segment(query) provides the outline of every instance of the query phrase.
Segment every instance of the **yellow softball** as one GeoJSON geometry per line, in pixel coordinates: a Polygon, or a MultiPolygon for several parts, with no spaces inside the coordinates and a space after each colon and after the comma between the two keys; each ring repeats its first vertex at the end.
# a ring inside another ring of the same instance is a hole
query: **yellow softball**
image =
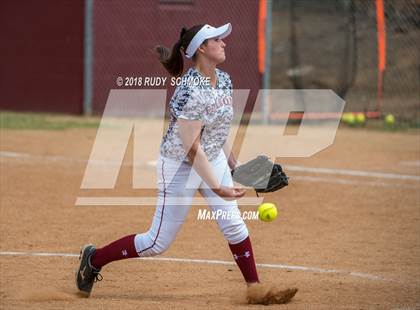
{"type": "Polygon", "coordinates": [[[391,127],[392,126],[395,124],[395,117],[391,114],[387,114],[384,120],[385,124],[386,125],[391,127]]]}
{"type": "Polygon", "coordinates": [[[364,114],[362,113],[357,113],[355,117],[355,121],[357,124],[361,124],[362,125],[366,122],[366,118],[364,114]]]}
{"type": "Polygon", "coordinates": [[[265,222],[270,222],[274,220],[277,216],[277,209],[275,204],[273,203],[262,203],[258,208],[258,213],[259,219],[265,222]]]}

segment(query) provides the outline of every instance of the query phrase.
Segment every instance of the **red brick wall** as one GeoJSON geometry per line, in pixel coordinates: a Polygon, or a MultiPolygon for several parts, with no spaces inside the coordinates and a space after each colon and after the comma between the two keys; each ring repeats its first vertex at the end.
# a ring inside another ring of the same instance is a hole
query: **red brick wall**
{"type": "MultiPolygon", "coordinates": [[[[152,48],[158,43],[171,47],[178,38],[181,27],[207,23],[218,26],[230,21],[233,26],[233,33],[225,39],[227,60],[220,68],[230,73],[235,88],[251,89],[251,103],[261,85],[257,56],[257,33],[258,1],[193,0],[190,4],[175,4],[157,0],[109,0],[105,1],[94,1],[93,18],[93,112],[101,115],[110,90],[117,87],[115,81],[118,76],[169,76],[157,60],[152,48]]],[[[2,0],[0,4],[0,93],[0,109],[78,113],[83,113],[83,80],[84,0],[32,0],[22,1],[2,0]]],[[[184,65],[187,68],[193,64],[188,60],[184,65]]],[[[174,90],[169,87],[169,95],[174,90]]]]}
{"type": "Polygon", "coordinates": [[[4,109],[20,111],[42,111],[72,113],[81,113],[83,104],[83,34],[84,0],[26,0],[1,0],[0,6],[0,109],[4,109]]]}

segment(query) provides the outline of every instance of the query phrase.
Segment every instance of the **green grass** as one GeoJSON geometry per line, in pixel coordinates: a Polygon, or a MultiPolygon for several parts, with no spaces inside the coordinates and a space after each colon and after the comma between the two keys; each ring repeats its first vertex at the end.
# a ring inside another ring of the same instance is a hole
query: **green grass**
{"type": "MultiPolygon", "coordinates": [[[[25,113],[0,111],[0,129],[20,129],[43,130],[63,130],[73,128],[98,128],[101,120],[100,116],[93,117],[77,116],[73,116],[61,114],[35,113],[25,113]]],[[[386,126],[382,120],[369,120],[363,125],[356,125],[352,127],[341,122],[340,125],[344,127],[355,128],[362,128],[376,130],[391,131],[406,131],[420,128],[420,120],[403,122],[397,120],[394,126],[386,126]]]]}
{"type": "Polygon", "coordinates": [[[94,117],[72,116],[56,114],[36,113],[28,113],[6,112],[2,111],[0,114],[0,129],[17,129],[62,130],[73,128],[99,128],[100,117],[94,117]]]}

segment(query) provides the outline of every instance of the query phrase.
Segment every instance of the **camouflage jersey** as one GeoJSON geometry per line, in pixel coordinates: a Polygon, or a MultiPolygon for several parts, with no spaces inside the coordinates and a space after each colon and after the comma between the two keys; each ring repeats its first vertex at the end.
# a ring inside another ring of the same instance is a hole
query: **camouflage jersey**
{"type": "Polygon", "coordinates": [[[214,88],[208,83],[196,83],[204,77],[196,68],[190,68],[182,77],[183,83],[177,87],[169,103],[170,113],[170,121],[168,129],[163,138],[160,148],[160,154],[164,157],[171,158],[176,160],[188,162],[181,138],[179,132],[178,119],[197,120],[202,121],[201,138],[201,145],[209,161],[216,159],[220,152],[228,136],[231,122],[233,117],[232,96],[232,84],[228,74],[216,68],[216,87],[214,88]]]}

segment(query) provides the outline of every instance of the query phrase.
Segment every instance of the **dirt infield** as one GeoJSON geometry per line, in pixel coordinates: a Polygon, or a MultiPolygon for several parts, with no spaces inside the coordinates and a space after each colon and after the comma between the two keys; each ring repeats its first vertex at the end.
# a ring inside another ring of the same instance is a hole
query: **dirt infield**
{"type": "MultiPolygon", "coordinates": [[[[1,166],[0,253],[0,305],[2,309],[208,309],[262,309],[266,306],[244,305],[245,286],[238,268],[234,264],[229,249],[214,221],[197,221],[198,206],[193,207],[183,228],[171,248],[162,257],[168,260],[131,260],[112,263],[103,269],[104,280],[96,284],[90,299],[77,298],[74,279],[78,250],[83,243],[92,242],[99,246],[124,235],[148,230],[154,210],[151,206],[86,207],[74,206],[77,196],[142,196],[147,192],[131,188],[131,165],[123,166],[115,191],[81,190],[80,186],[97,129],[85,128],[60,131],[35,130],[1,130],[0,160],[1,166]],[[172,258],[186,259],[178,262],[172,258]]],[[[300,291],[289,305],[269,306],[277,309],[420,309],[420,131],[390,132],[341,127],[333,146],[308,159],[288,158],[279,161],[290,167],[290,186],[275,194],[265,195],[265,200],[278,204],[279,216],[273,223],[247,221],[252,241],[261,279],[282,286],[296,286],[300,291]],[[329,168],[329,171],[307,168],[329,168]]],[[[243,206],[241,210],[253,210],[256,206],[243,206]]]]}

